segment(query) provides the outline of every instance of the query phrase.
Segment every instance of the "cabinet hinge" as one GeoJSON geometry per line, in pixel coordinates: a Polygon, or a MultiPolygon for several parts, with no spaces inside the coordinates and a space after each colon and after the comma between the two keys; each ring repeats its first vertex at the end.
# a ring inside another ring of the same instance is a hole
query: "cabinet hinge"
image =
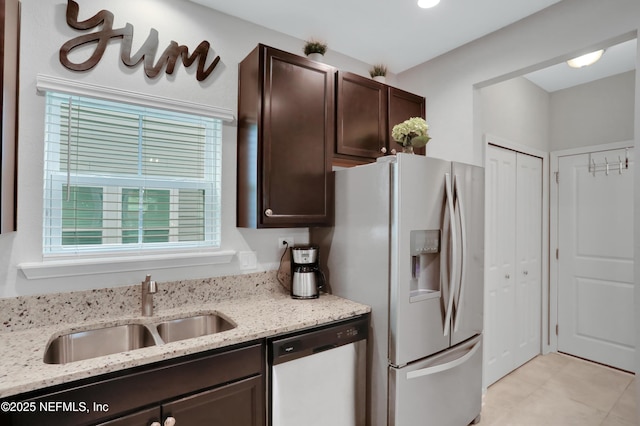
{"type": "Polygon", "coordinates": [[[559,173],[557,170],[555,173],[555,180],[558,185],[559,182],[559,173]]]}
{"type": "Polygon", "coordinates": [[[555,333],[557,337],[559,334],[559,327],[557,323],[555,326],[555,333]]]}

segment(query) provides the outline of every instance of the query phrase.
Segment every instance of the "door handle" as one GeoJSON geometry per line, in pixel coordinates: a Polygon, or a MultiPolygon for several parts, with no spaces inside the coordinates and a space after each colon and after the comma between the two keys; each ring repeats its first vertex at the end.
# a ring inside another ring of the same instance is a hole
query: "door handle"
{"type": "Polygon", "coordinates": [[[481,342],[480,340],[474,344],[474,345],[467,353],[460,357],[452,361],[446,363],[433,366],[410,372],[407,373],[407,379],[414,379],[416,378],[434,374],[452,369],[463,364],[473,357],[480,347],[481,342]]]}
{"type": "Polygon", "coordinates": [[[454,215],[452,191],[451,186],[451,178],[449,173],[445,173],[445,187],[446,201],[449,212],[450,224],[451,257],[448,289],[449,294],[445,316],[443,335],[447,336],[449,332],[453,305],[454,295],[453,286],[456,281],[455,276],[456,269],[454,266],[457,259],[457,236],[456,227],[454,223],[455,219],[454,215]]]}
{"type": "Polygon", "coordinates": [[[454,174],[453,181],[453,188],[459,208],[458,209],[458,213],[460,220],[461,248],[461,272],[458,289],[457,310],[456,308],[454,323],[454,331],[457,331],[459,324],[462,310],[461,305],[463,298],[465,284],[466,272],[465,264],[467,252],[466,222],[465,221],[465,210],[462,192],[458,188],[456,176],[454,174]]]}

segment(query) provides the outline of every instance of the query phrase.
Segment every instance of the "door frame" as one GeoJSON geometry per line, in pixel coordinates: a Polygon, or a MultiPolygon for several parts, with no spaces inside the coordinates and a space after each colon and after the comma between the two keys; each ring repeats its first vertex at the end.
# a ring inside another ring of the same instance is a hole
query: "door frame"
{"type": "Polygon", "coordinates": [[[559,161],[560,157],[584,154],[595,152],[604,151],[634,147],[634,140],[628,140],[616,142],[559,150],[550,152],[550,161],[551,169],[549,172],[549,198],[550,202],[549,209],[550,218],[549,229],[549,291],[549,327],[553,327],[553,332],[549,333],[549,347],[548,351],[557,351],[558,347],[558,338],[555,328],[558,324],[558,281],[559,263],[555,254],[558,247],[558,217],[559,213],[558,204],[558,191],[559,187],[556,181],[556,174],[559,170],[559,161]]]}
{"type": "MultiPolygon", "coordinates": [[[[552,294],[549,280],[550,274],[549,264],[550,256],[550,243],[549,238],[550,234],[549,209],[550,189],[549,153],[535,148],[514,142],[508,140],[492,134],[488,133],[484,136],[484,150],[483,154],[485,167],[486,166],[486,150],[489,144],[497,147],[540,158],[542,159],[542,240],[541,267],[542,292],[541,299],[542,303],[541,310],[541,316],[542,320],[541,329],[541,345],[540,352],[544,354],[557,350],[557,340],[556,338],[554,350],[552,335],[555,337],[555,332],[551,333],[551,324],[556,324],[557,320],[557,315],[552,323],[551,309],[552,305],[550,295],[552,294]]],[[[485,282],[487,278],[487,272],[485,267],[485,282]]]]}

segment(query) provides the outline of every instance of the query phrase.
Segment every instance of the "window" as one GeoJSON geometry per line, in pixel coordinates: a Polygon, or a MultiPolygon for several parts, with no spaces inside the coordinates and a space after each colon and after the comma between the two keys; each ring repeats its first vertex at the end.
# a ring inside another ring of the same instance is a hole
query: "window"
{"type": "Polygon", "coordinates": [[[43,254],[47,255],[119,251],[206,247],[220,247],[220,199],[221,138],[222,124],[218,119],[47,91],[46,99],[43,254]]]}

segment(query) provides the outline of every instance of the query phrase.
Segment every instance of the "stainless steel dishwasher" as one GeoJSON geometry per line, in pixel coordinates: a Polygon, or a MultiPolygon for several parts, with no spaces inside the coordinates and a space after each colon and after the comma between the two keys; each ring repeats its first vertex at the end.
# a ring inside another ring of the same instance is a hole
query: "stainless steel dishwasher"
{"type": "Polygon", "coordinates": [[[326,326],[296,333],[279,336],[268,340],[269,378],[269,418],[271,426],[360,426],[366,423],[366,377],[367,341],[369,326],[369,315],[349,320],[332,323],[326,326]]]}

